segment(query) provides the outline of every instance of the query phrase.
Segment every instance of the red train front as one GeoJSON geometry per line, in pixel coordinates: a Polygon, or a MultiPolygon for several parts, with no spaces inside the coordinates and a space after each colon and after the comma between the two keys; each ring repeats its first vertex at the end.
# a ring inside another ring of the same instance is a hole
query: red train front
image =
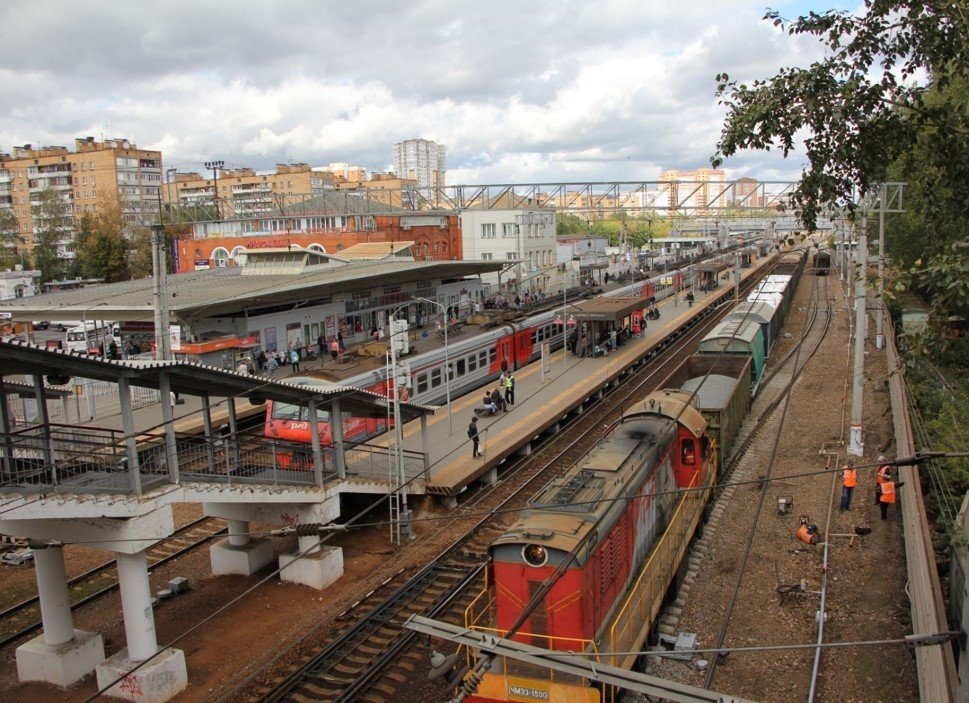
{"type": "MultiPolygon", "coordinates": [[[[631,409],[607,436],[571,472],[547,485],[531,502],[514,526],[491,544],[490,588],[469,607],[467,626],[506,636],[528,608],[528,614],[513,636],[515,640],[553,650],[588,651],[610,664],[627,665],[607,654],[635,649],[644,637],[662,598],[662,591],[645,609],[633,600],[642,598],[642,578],[650,578],[650,562],[670,521],[697,520],[705,497],[692,492],[677,494],[675,488],[709,486],[715,473],[715,449],[705,435],[707,423],[683,391],[655,392],[631,409]],[[559,571],[563,572],[545,596],[539,599],[540,588],[559,571]]],[[[502,661],[487,674],[471,700],[485,702],[520,700],[515,692],[526,688],[557,701],[599,701],[600,692],[579,681],[553,674],[551,679],[532,679],[513,661],[502,661]]],[[[669,580],[662,576],[664,593],[669,580]]]]}

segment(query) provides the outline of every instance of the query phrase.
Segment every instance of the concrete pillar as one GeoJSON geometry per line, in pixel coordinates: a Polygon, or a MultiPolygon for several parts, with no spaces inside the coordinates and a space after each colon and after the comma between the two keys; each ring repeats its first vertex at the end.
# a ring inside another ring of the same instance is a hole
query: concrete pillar
{"type": "Polygon", "coordinates": [[[333,444],[335,469],[339,479],[346,479],[346,467],[344,451],[345,450],[343,434],[342,415],[339,399],[335,397],[330,404],[330,420],[331,436],[333,444]],[[339,418],[340,422],[334,422],[334,418],[339,418]]]}
{"type": "Polygon", "coordinates": [[[249,534],[249,522],[247,521],[228,519],[229,544],[237,547],[244,546],[249,543],[250,539],[249,534]]]}
{"type": "Polygon", "coordinates": [[[19,681],[42,681],[65,687],[73,684],[95,669],[104,659],[103,638],[98,634],[73,629],[63,552],[61,547],[34,550],[35,568],[44,633],[20,646],[16,650],[17,673],[19,681]]]}
{"type": "Polygon", "coordinates": [[[158,649],[154,623],[145,551],[132,554],[117,553],[117,566],[128,653],[128,658],[135,662],[141,662],[155,654],[158,649]]]}
{"type": "Polygon", "coordinates": [[[497,483],[498,477],[498,470],[496,466],[489,469],[482,475],[481,480],[482,484],[487,485],[492,485],[497,483]]]}
{"type": "Polygon", "coordinates": [[[251,575],[272,561],[273,557],[272,543],[266,539],[251,539],[248,533],[250,524],[247,520],[227,519],[229,537],[219,541],[210,547],[210,561],[213,575],[223,575],[230,574],[251,575]]]}
{"type": "Polygon", "coordinates": [[[73,628],[63,551],[63,547],[49,547],[51,548],[34,550],[34,560],[45,642],[49,645],[61,645],[73,639],[73,628]]]}
{"type": "Polygon", "coordinates": [[[429,449],[430,443],[428,423],[426,414],[421,414],[420,419],[421,442],[423,462],[423,476],[425,481],[429,479],[430,458],[429,449]]]}

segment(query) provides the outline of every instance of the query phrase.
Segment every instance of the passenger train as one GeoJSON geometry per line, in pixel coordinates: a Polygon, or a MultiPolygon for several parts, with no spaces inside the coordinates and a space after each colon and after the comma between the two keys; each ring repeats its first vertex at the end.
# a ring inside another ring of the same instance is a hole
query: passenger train
{"type": "MultiPolygon", "coordinates": [[[[485,587],[466,611],[466,627],[551,650],[583,652],[601,662],[630,668],[679,574],[691,539],[701,525],[704,508],[751,401],[751,370],[755,364],[753,342],[746,352],[729,348],[717,355],[702,351],[684,362],[657,390],[633,405],[587,456],[536,494],[513,526],[491,543],[485,587]]],[[[465,700],[480,703],[502,703],[521,700],[521,690],[536,700],[610,701],[617,692],[558,672],[537,676],[538,669],[499,656],[481,676],[476,692],[465,700]]],[[[754,326],[770,325],[772,318],[762,308],[754,326]]],[[[790,285],[777,295],[789,302],[794,290],[790,285]]],[[[796,284],[799,270],[787,277],[796,284]]],[[[477,653],[468,652],[469,666],[477,653]]]]}
{"type": "MultiPolygon", "coordinates": [[[[446,358],[451,370],[449,391],[453,399],[494,381],[504,369],[516,370],[540,358],[543,343],[548,342],[552,351],[562,348],[564,340],[561,308],[554,308],[517,321],[503,323],[470,337],[451,339],[448,345],[405,357],[404,363],[408,369],[409,383],[406,396],[400,399],[419,404],[440,405],[445,403],[448,389],[445,379],[446,358]]],[[[266,437],[310,443],[309,426],[304,416],[307,410],[267,401],[266,437]]],[[[604,293],[607,298],[637,295],[662,300],[672,295],[676,289],[690,285],[683,269],[622,286],[604,293]]],[[[386,366],[347,379],[339,384],[371,391],[389,398],[393,393],[393,384],[388,383],[386,366]]],[[[385,430],[387,424],[355,419],[344,415],[344,438],[354,441],[362,441],[385,430]]],[[[320,424],[320,438],[324,447],[331,444],[330,429],[320,424]]],[[[319,410],[320,422],[328,421],[329,413],[319,410]]],[[[305,383],[322,383],[318,378],[305,383]]]]}

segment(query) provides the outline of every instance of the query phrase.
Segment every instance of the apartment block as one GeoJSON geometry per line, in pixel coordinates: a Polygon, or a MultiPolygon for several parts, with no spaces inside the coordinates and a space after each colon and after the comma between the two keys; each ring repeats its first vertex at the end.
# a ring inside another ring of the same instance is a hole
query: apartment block
{"type": "Polygon", "coordinates": [[[727,184],[725,170],[719,169],[701,168],[692,171],[668,170],[660,175],[661,189],[665,189],[665,205],[672,210],[686,210],[696,213],[702,213],[714,208],[724,208],[731,204],[723,194],[727,184]]]}
{"type": "Polygon", "coordinates": [[[195,172],[179,173],[172,169],[167,172],[168,181],[164,193],[165,202],[182,206],[212,206],[217,203],[219,219],[230,219],[234,217],[264,215],[303,198],[316,197],[334,189],[335,178],[333,174],[326,170],[312,168],[306,163],[278,164],[274,173],[260,174],[249,168],[226,169],[218,166],[214,170],[211,179],[195,172]]]}
{"type": "Polygon", "coordinates": [[[395,172],[399,178],[415,181],[420,188],[445,188],[446,160],[446,151],[445,147],[429,140],[421,139],[410,139],[393,145],[393,163],[395,172]]]}
{"type": "MultiPolygon", "coordinates": [[[[39,204],[39,194],[49,188],[59,193],[66,206],[71,223],[85,213],[96,213],[101,196],[118,195],[124,222],[131,227],[157,220],[161,195],[162,173],[161,151],[139,149],[126,139],[111,139],[97,142],[93,137],[76,138],[74,152],[63,146],[46,146],[35,148],[29,144],[13,148],[12,154],[0,154],[0,208],[10,209],[17,218],[20,234],[28,249],[32,249],[35,223],[33,207],[39,204]]],[[[66,231],[58,254],[63,258],[71,258],[73,254],[72,240],[73,230],[66,231]]]]}

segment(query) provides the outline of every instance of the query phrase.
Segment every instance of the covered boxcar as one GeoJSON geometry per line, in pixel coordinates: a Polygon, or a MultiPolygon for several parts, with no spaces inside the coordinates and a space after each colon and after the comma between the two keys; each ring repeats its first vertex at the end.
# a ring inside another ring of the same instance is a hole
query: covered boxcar
{"type": "Polygon", "coordinates": [[[764,338],[764,354],[769,357],[770,351],[778,336],[780,327],[778,311],[775,306],[766,301],[758,302],[746,301],[741,303],[732,311],[725,316],[724,320],[754,320],[760,324],[764,338]]]}
{"type": "Polygon", "coordinates": [[[722,467],[732,450],[737,435],[751,404],[751,356],[738,354],[709,354],[693,356],[684,361],[662,384],[662,388],[677,388],[694,394],[694,404],[708,423],[707,434],[716,440],[717,452],[717,466],[722,467]]]}
{"type": "Polygon", "coordinates": [[[766,358],[760,323],[752,320],[728,320],[722,322],[701,341],[698,351],[701,354],[744,354],[752,357],[751,376],[752,388],[756,389],[764,370],[766,358]]]}

